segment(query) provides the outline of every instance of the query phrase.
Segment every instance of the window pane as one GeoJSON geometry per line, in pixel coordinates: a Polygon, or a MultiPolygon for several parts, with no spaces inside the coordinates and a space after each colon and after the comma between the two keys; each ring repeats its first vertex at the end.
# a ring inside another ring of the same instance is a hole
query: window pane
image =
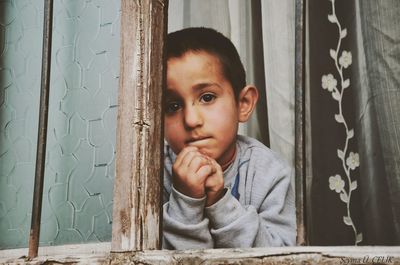
{"type": "MultiPolygon", "coordinates": [[[[44,245],[107,241],[111,240],[112,192],[114,173],[116,120],[117,110],[117,94],[119,74],[119,23],[120,5],[118,0],[97,1],[78,0],[76,1],[54,1],[53,39],[51,77],[45,182],[40,243],[44,245]]],[[[28,240],[36,148],[39,97],[43,14],[43,0],[21,1],[0,2],[4,7],[0,16],[0,34],[1,88],[0,183],[0,248],[26,247],[28,240]]]]}
{"type": "Polygon", "coordinates": [[[43,1],[34,2],[20,1],[0,1],[0,8],[0,142],[0,249],[22,247],[27,245],[30,226],[36,150],[40,78],[40,60],[42,37],[43,11],[43,1]]]}

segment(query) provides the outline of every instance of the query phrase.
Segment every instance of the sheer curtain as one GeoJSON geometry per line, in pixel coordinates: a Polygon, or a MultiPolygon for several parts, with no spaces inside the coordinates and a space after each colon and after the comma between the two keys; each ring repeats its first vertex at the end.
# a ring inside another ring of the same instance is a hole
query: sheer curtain
{"type": "Polygon", "coordinates": [[[294,168],[294,43],[294,1],[290,0],[277,1],[273,0],[263,1],[258,0],[254,1],[226,0],[215,1],[211,0],[170,0],[169,5],[168,32],[188,27],[202,26],[216,29],[232,40],[238,50],[246,70],[247,82],[256,85],[260,93],[260,97],[256,112],[248,123],[240,126],[239,133],[255,137],[285,157],[294,168]]]}

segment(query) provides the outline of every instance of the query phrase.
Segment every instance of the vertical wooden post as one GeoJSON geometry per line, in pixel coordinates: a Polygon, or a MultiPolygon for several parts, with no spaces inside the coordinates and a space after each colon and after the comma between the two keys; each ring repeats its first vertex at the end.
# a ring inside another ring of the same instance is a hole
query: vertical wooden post
{"type": "Polygon", "coordinates": [[[121,0],[120,85],[118,104],[118,109],[116,159],[116,172],[114,190],[112,252],[159,249],[161,234],[161,200],[163,140],[162,89],[163,89],[165,73],[163,56],[164,42],[167,30],[167,0],[121,0]]]}
{"type": "Polygon", "coordinates": [[[49,102],[50,84],[51,55],[52,39],[53,11],[53,0],[46,0],[44,3],[44,19],[43,36],[42,59],[41,82],[39,116],[37,148],[35,174],[34,188],[32,208],[31,226],[30,231],[28,256],[31,258],[37,257],[38,253],[40,233],[40,225],[41,219],[43,191],[45,168],[46,146],[49,102]]]}
{"type": "Polygon", "coordinates": [[[295,174],[296,178],[295,182],[296,190],[296,205],[297,227],[297,244],[302,246],[306,244],[304,198],[305,198],[304,187],[305,173],[305,147],[304,134],[305,130],[304,113],[304,64],[305,40],[304,13],[305,11],[304,6],[305,0],[296,0],[295,7],[295,174]]]}

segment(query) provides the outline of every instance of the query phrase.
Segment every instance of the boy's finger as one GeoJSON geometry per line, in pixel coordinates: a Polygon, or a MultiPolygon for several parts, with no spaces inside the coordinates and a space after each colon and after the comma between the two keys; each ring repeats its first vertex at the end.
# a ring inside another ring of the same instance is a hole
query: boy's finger
{"type": "Polygon", "coordinates": [[[183,158],[181,162],[180,167],[183,167],[188,168],[190,163],[193,159],[194,157],[198,156],[198,152],[196,151],[190,150],[192,151],[187,152],[183,158]]]}
{"type": "Polygon", "coordinates": [[[200,179],[204,179],[210,175],[212,171],[212,166],[210,165],[203,165],[205,166],[201,166],[197,171],[196,174],[200,179]]]}
{"type": "Polygon", "coordinates": [[[206,190],[206,191],[210,191],[210,189],[214,187],[217,182],[217,180],[214,176],[214,179],[213,177],[209,177],[205,182],[204,186],[206,190]]]}
{"type": "Polygon", "coordinates": [[[221,188],[223,188],[224,184],[223,176],[222,169],[221,171],[219,164],[216,168],[215,165],[213,167],[215,171],[212,173],[210,175],[206,180],[205,182],[205,186],[206,190],[208,190],[207,192],[219,190],[221,188]]]}
{"type": "Polygon", "coordinates": [[[188,153],[192,151],[197,151],[198,149],[197,147],[193,146],[190,146],[186,147],[178,154],[174,164],[177,164],[175,165],[180,166],[182,163],[182,161],[186,155],[188,153]]]}
{"type": "Polygon", "coordinates": [[[208,160],[213,169],[212,172],[212,174],[218,173],[222,173],[223,174],[222,168],[220,166],[215,160],[209,157],[207,157],[208,160]]]}
{"type": "Polygon", "coordinates": [[[188,167],[188,171],[191,172],[197,172],[200,167],[204,165],[211,165],[211,164],[204,156],[200,154],[196,154],[189,163],[188,167]]]}

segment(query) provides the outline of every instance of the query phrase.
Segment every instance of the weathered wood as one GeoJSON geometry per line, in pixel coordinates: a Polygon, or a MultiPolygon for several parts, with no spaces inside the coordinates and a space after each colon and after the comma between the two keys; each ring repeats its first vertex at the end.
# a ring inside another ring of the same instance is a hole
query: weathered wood
{"type": "Polygon", "coordinates": [[[296,0],[295,13],[295,93],[295,169],[296,203],[297,231],[297,245],[306,245],[305,221],[304,194],[304,173],[306,157],[304,157],[304,150],[305,146],[304,137],[305,126],[304,119],[304,50],[305,31],[304,22],[304,0],[296,0]]]}
{"type": "Polygon", "coordinates": [[[347,246],[345,247],[292,247],[270,248],[236,249],[217,249],[186,251],[172,251],[160,250],[104,254],[95,253],[83,254],[66,253],[62,255],[45,256],[41,256],[30,261],[24,258],[4,259],[0,258],[0,264],[109,264],[138,264],[156,265],[172,264],[174,265],[187,264],[261,264],[340,264],[344,265],[351,264],[400,264],[400,247],[359,247],[347,246]]]}
{"type": "Polygon", "coordinates": [[[40,233],[40,228],[44,180],[45,170],[46,146],[49,104],[50,86],[51,52],[52,44],[53,7],[53,0],[46,0],[44,3],[44,13],[43,36],[41,82],[40,96],[39,117],[38,132],[36,156],[34,190],[33,195],[31,224],[29,238],[29,248],[28,255],[33,258],[37,256],[38,252],[40,233]]]}
{"type": "Polygon", "coordinates": [[[147,250],[160,248],[160,220],[162,172],[162,146],[163,142],[162,113],[162,90],[164,79],[163,49],[166,34],[167,0],[151,0],[147,1],[133,0],[122,0],[121,3],[120,86],[118,104],[118,113],[116,159],[116,172],[114,188],[112,251],[147,250]]]}
{"type": "MultiPolygon", "coordinates": [[[[312,170],[312,146],[311,123],[311,110],[310,87],[310,81],[308,78],[305,84],[304,89],[305,96],[304,97],[304,120],[305,124],[304,135],[305,139],[304,140],[307,144],[305,145],[304,154],[307,159],[305,160],[304,181],[305,189],[303,206],[306,211],[304,216],[306,223],[305,234],[307,234],[307,245],[310,245],[311,237],[310,231],[313,226],[312,219],[312,206],[311,202],[312,178],[313,171],[312,170]]],[[[305,72],[309,72],[309,62],[305,62],[305,72]]],[[[307,38],[305,46],[306,53],[308,53],[309,45],[307,38]]],[[[309,1],[306,1],[303,9],[308,10],[309,1]]]]}
{"type": "MultiPolygon", "coordinates": [[[[95,255],[104,256],[110,253],[111,249],[111,242],[105,242],[101,243],[96,243],[76,244],[72,244],[56,246],[43,246],[39,247],[38,254],[40,256],[49,256],[72,255],[70,254],[77,255],[95,255]]],[[[0,261],[7,258],[10,259],[16,259],[19,257],[25,256],[28,251],[28,248],[19,248],[17,249],[10,249],[0,250],[0,261]]]]}
{"type": "Polygon", "coordinates": [[[49,246],[39,247],[39,252],[38,250],[39,257],[32,259],[25,256],[29,249],[25,248],[15,249],[0,250],[0,264],[47,264],[52,262],[57,263],[77,262],[85,264],[102,264],[109,260],[109,255],[111,246],[110,241],[106,243],[99,243],[77,244],[54,246],[49,246]]]}
{"type": "Polygon", "coordinates": [[[111,264],[145,264],[149,265],[153,264],[162,265],[166,264],[179,265],[185,264],[198,265],[243,264],[247,265],[252,264],[256,265],[285,264],[330,264],[334,265],[339,264],[345,265],[349,264],[400,264],[400,247],[390,247],[388,248],[382,247],[288,247],[282,247],[278,248],[228,249],[218,249],[187,251],[149,251],[133,254],[115,254],[111,256],[111,264]]]}

